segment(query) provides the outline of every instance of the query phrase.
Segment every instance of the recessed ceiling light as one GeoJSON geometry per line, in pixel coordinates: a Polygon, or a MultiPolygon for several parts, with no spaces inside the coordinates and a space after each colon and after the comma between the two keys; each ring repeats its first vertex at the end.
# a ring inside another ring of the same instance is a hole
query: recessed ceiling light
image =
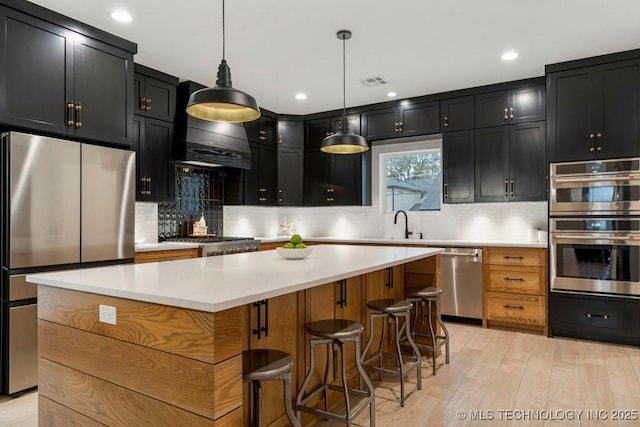
{"type": "Polygon", "coordinates": [[[389,97],[396,97],[397,95],[397,93],[392,91],[390,92],[388,92],[387,95],[389,97]]]}
{"type": "Polygon", "coordinates": [[[505,52],[501,57],[501,59],[507,61],[516,59],[519,55],[517,52],[513,51],[507,51],[509,52],[505,52]]]}
{"type": "Polygon", "coordinates": [[[297,93],[295,96],[296,99],[299,100],[303,100],[307,99],[307,95],[303,93],[297,93]]]}
{"type": "Polygon", "coordinates": [[[116,10],[111,13],[111,17],[115,20],[119,22],[127,23],[132,21],[132,16],[127,12],[123,10],[116,10]]]}

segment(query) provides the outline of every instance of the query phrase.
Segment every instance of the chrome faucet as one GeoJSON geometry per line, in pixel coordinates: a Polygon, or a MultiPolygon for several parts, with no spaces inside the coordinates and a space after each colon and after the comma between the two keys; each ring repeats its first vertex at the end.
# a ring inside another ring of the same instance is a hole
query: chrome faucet
{"type": "Polygon", "coordinates": [[[408,218],[406,212],[403,210],[398,210],[395,215],[394,218],[394,224],[397,224],[397,220],[398,214],[403,213],[405,217],[405,223],[404,238],[406,239],[410,238],[408,237],[414,233],[408,231],[408,218]]]}

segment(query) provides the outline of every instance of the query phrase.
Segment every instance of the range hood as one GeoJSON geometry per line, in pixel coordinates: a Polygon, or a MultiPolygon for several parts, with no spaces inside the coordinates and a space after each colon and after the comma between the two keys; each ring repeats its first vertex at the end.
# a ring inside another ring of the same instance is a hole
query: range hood
{"type": "Polygon", "coordinates": [[[178,163],[206,167],[231,167],[243,169],[251,169],[251,154],[244,126],[241,124],[205,121],[189,116],[185,110],[190,94],[206,86],[191,81],[181,82],[178,88],[175,127],[174,160],[178,163]]]}

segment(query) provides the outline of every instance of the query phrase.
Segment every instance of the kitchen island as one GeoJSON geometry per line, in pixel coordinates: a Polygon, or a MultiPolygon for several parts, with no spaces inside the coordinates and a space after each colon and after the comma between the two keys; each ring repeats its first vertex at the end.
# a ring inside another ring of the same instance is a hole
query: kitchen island
{"type": "MultiPolygon", "coordinates": [[[[257,252],[147,264],[112,266],[92,269],[30,275],[27,280],[40,285],[38,295],[40,425],[154,425],[235,426],[247,421],[247,400],[243,401],[241,351],[246,348],[283,348],[295,356],[298,378],[305,369],[305,323],[319,316],[347,317],[360,321],[366,317],[366,300],[383,295],[402,295],[403,264],[424,262],[442,251],[438,248],[372,247],[345,245],[318,245],[305,260],[285,260],[272,251],[257,252]],[[341,307],[337,308],[333,295],[340,288],[341,307]]],[[[278,420],[280,404],[268,404],[271,394],[275,402],[283,397],[265,387],[267,422],[278,420]]]]}

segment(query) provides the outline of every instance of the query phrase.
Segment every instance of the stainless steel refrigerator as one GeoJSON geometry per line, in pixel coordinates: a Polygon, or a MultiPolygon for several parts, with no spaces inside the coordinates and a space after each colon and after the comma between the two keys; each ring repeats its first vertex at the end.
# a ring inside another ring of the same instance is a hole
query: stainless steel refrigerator
{"type": "Polygon", "coordinates": [[[25,275],[30,273],[134,262],[135,152],[16,132],[8,132],[1,135],[1,196],[0,223],[2,234],[0,245],[0,259],[2,264],[0,318],[0,374],[2,393],[14,395],[37,385],[37,294],[35,286],[25,281],[25,275]]]}

